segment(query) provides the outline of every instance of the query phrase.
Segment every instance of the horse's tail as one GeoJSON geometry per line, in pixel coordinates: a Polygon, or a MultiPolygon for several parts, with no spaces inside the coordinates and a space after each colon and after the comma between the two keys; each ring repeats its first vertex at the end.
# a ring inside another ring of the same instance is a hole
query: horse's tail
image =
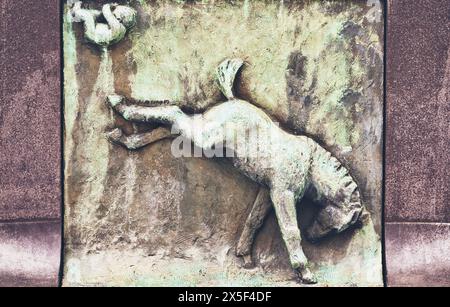
{"type": "Polygon", "coordinates": [[[234,59],[226,59],[218,66],[217,71],[217,78],[221,92],[224,94],[227,99],[231,100],[235,98],[233,89],[236,76],[239,70],[244,64],[243,60],[237,58],[234,59]]]}

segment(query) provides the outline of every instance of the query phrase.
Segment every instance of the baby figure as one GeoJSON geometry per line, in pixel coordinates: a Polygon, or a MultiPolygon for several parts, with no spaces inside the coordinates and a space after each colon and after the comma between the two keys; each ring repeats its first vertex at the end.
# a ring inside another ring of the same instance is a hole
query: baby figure
{"type": "Polygon", "coordinates": [[[123,39],[128,29],[132,28],[136,23],[136,11],[132,8],[114,3],[115,4],[107,4],[103,5],[102,10],[86,9],[81,8],[82,2],[78,1],[72,6],[71,13],[75,20],[73,21],[84,22],[85,36],[88,41],[103,47],[107,47],[116,43],[123,39]],[[106,24],[101,20],[102,16],[106,22],[106,24]]]}

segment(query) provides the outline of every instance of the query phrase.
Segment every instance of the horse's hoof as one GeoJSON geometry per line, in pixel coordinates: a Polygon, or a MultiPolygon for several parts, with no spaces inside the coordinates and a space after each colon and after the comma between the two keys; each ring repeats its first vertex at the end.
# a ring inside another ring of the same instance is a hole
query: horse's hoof
{"type": "Polygon", "coordinates": [[[114,95],[116,94],[107,96],[107,101],[112,107],[116,107],[117,105],[121,104],[124,99],[124,97],[119,95],[114,95]]]}
{"type": "Polygon", "coordinates": [[[307,268],[304,268],[297,273],[299,273],[299,277],[302,283],[307,284],[317,284],[318,281],[317,280],[313,273],[307,268]]]}
{"type": "Polygon", "coordinates": [[[116,128],[111,131],[107,132],[106,135],[107,139],[111,142],[115,142],[114,143],[119,141],[123,134],[122,130],[118,128],[116,128]]]}
{"type": "Polygon", "coordinates": [[[243,264],[243,268],[248,269],[252,269],[254,266],[251,256],[252,255],[246,255],[242,256],[242,258],[244,263],[243,264]]]}

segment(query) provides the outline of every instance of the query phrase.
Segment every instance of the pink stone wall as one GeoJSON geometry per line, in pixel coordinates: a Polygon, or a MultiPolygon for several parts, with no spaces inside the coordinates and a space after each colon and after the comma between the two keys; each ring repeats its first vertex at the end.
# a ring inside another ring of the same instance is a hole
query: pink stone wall
{"type": "Polygon", "coordinates": [[[450,0],[393,0],[388,3],[387,20],[387,37],[386,148],[385,180],[386,246],[387,280],[389,285],[450,285],[450,131],[449,127],[450,103],[449,97],[450,83],[450,0]]]}
{"type": "Polygon", "coordinates": [[[0,6],[1,43],[0,82],[1,89],[0,108],[0,286],[13,285],[37,285],[56,286],[58,281],[61,217],[61,180],[60,125],[61,119],[60,102],[60,33],[59,0],[26,1],[2,0],[0,6]]]}
{"type": "MultiPolygon", "coordinates": [[[[387,285],[450,285],[450,208],[449,187],[450,181],[449,110],[450,66],[449,61],[450,29],[449,14],[450,0],[389,0],[387,13],[386,156],[385,214],[387,285]]],[[[2,0],[0,8],[1,28],[0,78],[1,82],[0,129],[0,286],[14,285],[25,286],[57,286],[59,267],[61,214],[60,137],[60,29],[59,0],[25,1],[2,0]]]]}

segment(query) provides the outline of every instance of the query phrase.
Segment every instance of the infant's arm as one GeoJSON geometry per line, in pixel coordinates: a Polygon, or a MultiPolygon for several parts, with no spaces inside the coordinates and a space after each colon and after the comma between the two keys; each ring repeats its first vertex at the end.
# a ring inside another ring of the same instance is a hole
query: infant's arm
{"type": "Polygon", "coordinates": [[[74,22],[83,22],[84,24],[85,35],[88,40],[95,42],[96,40],[96,24],[97,24],[96,20],[100,17],[102,13],[98,10],[84,9],[80,7],[82,3],[79,1],[74,4],[71,10],[71,13],[74,18],[74,22]]]}

